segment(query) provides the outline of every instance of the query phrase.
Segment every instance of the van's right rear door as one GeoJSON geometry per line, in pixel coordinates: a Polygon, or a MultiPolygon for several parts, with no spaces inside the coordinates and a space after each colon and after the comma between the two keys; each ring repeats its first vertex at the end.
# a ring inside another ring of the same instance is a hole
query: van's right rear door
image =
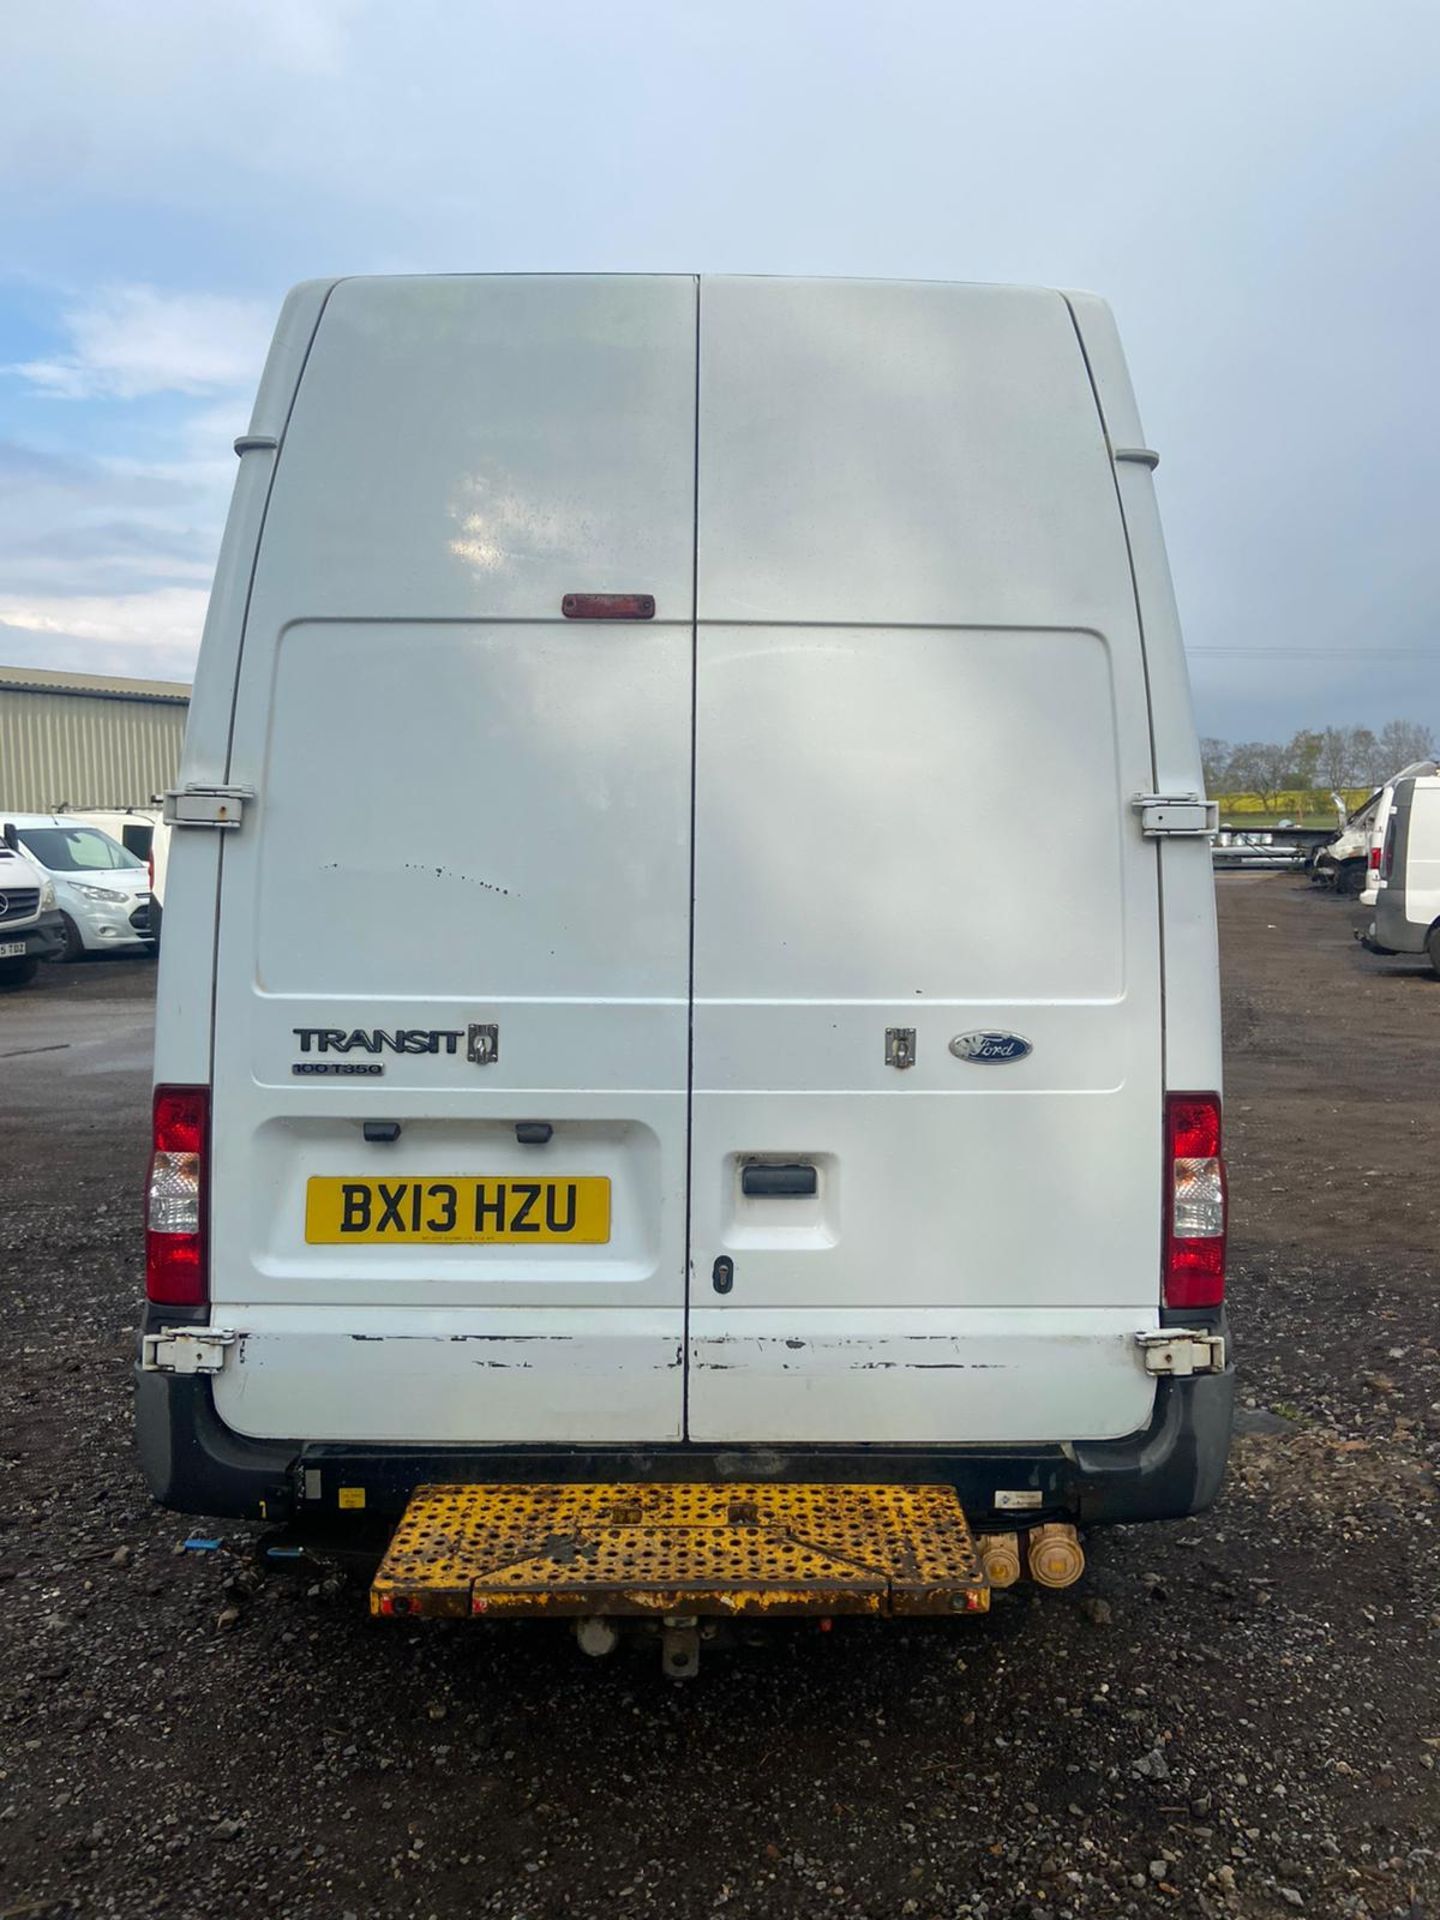
{"type": "Polygon", "coordinates": [[[1144,664],[1125,536],[1105,432],[1067,303],[1059,294],[1004,288],[704,279],[701,286],[690,1436],[716,1442],[1028,1443],[1121,1436],[1146,1424],[1154,1395],[1133,1334],[1158,1322],[1161,1206],[1162,1023],[1158,862],[1130,802],[1153,783],[1144,664]]]}

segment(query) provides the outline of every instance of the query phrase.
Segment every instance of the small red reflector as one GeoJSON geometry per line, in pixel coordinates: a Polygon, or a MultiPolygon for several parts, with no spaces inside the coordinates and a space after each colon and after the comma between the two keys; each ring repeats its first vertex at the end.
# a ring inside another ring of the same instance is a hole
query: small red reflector
{"type": "Polygon", "coordinates": [[[1217,1096],[1177,1094],[1169,1096],[1167,1114],[1171,1159],[1215,1158],[1220,1152],[1220,1106],[1217,1096]]]}
{"type": "Polygon", "coordinates": [[[205,1118],[208,1105],[208,1089],[196,1087],[163,1087],[156,1088],[153,1115],[154,1132],[153,1147],[156,1152],[201,1153],[204,1149],[205,1118]]]}
{"type": "Polygon", "coordinates": [[[200,1235],[147,1232],[147,1268],[146,1295],[151,1302],[169,1305],[204,1305],[206,1298],[203,1252],[200,1235]]]}
{"type": "Polygon", "coordinates": [[[562,613],[568,619],[623,619],[646,620],[653,618],[655,613],[655,598],[651,594],[569,593],[562,597],[562,613]]]}
{"type": "Polygon", "coordinates": [[[1173,1241],[1165,1295],[1165,1305],[1182,1308],[1221,1305],[1224,1299],[1225,1279],[1225,1240],[1221,1238],[1173,1241]]]}

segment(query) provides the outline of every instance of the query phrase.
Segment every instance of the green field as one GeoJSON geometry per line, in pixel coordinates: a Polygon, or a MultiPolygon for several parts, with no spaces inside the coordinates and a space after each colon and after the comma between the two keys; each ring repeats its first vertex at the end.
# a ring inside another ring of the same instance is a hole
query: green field
{"type": "MultiPolygon", "coordinates": [[[[1336,809],[1327,794],[1311,790],[1282,793],[1267,800],[1253,793],[1218,794],[1209,796],[1218,803],[1221,822],[1238,826],[1259,828],[1277,826],[1282,820],[1294,825],[1316,828],[1337,825],[1336,809]]],[[[1343,790],[1342,797],[1350,811],[1369,799],[1371,788],[1343,790]]]]}

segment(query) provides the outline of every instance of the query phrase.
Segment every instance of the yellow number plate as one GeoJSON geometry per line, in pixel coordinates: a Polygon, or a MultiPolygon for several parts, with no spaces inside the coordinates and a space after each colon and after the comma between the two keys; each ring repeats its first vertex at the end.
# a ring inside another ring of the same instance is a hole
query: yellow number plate
{"type": "Polygon", "coordinates": [[[313,1177],[307,1183],[306,1240],[308,1244],[393,1243],[457,1244],[606,1243],[610,1240],[611,1182],[603,1177],[494,1178],[458,1176],[373,1179],[313,1177]]]}

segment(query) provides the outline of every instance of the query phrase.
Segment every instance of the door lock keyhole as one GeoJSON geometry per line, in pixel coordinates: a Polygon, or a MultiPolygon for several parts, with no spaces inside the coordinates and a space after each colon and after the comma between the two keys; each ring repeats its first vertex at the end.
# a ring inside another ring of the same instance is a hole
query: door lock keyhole
{"type": "Polygon", "coordinates": [[[712,1270],[712,1283],[715,1291],[720,1294],[727,1294],[731,1291],[734,1280],[734,1263],[729,1257],[722,1255],[715,1260],[712,1270]]]}

